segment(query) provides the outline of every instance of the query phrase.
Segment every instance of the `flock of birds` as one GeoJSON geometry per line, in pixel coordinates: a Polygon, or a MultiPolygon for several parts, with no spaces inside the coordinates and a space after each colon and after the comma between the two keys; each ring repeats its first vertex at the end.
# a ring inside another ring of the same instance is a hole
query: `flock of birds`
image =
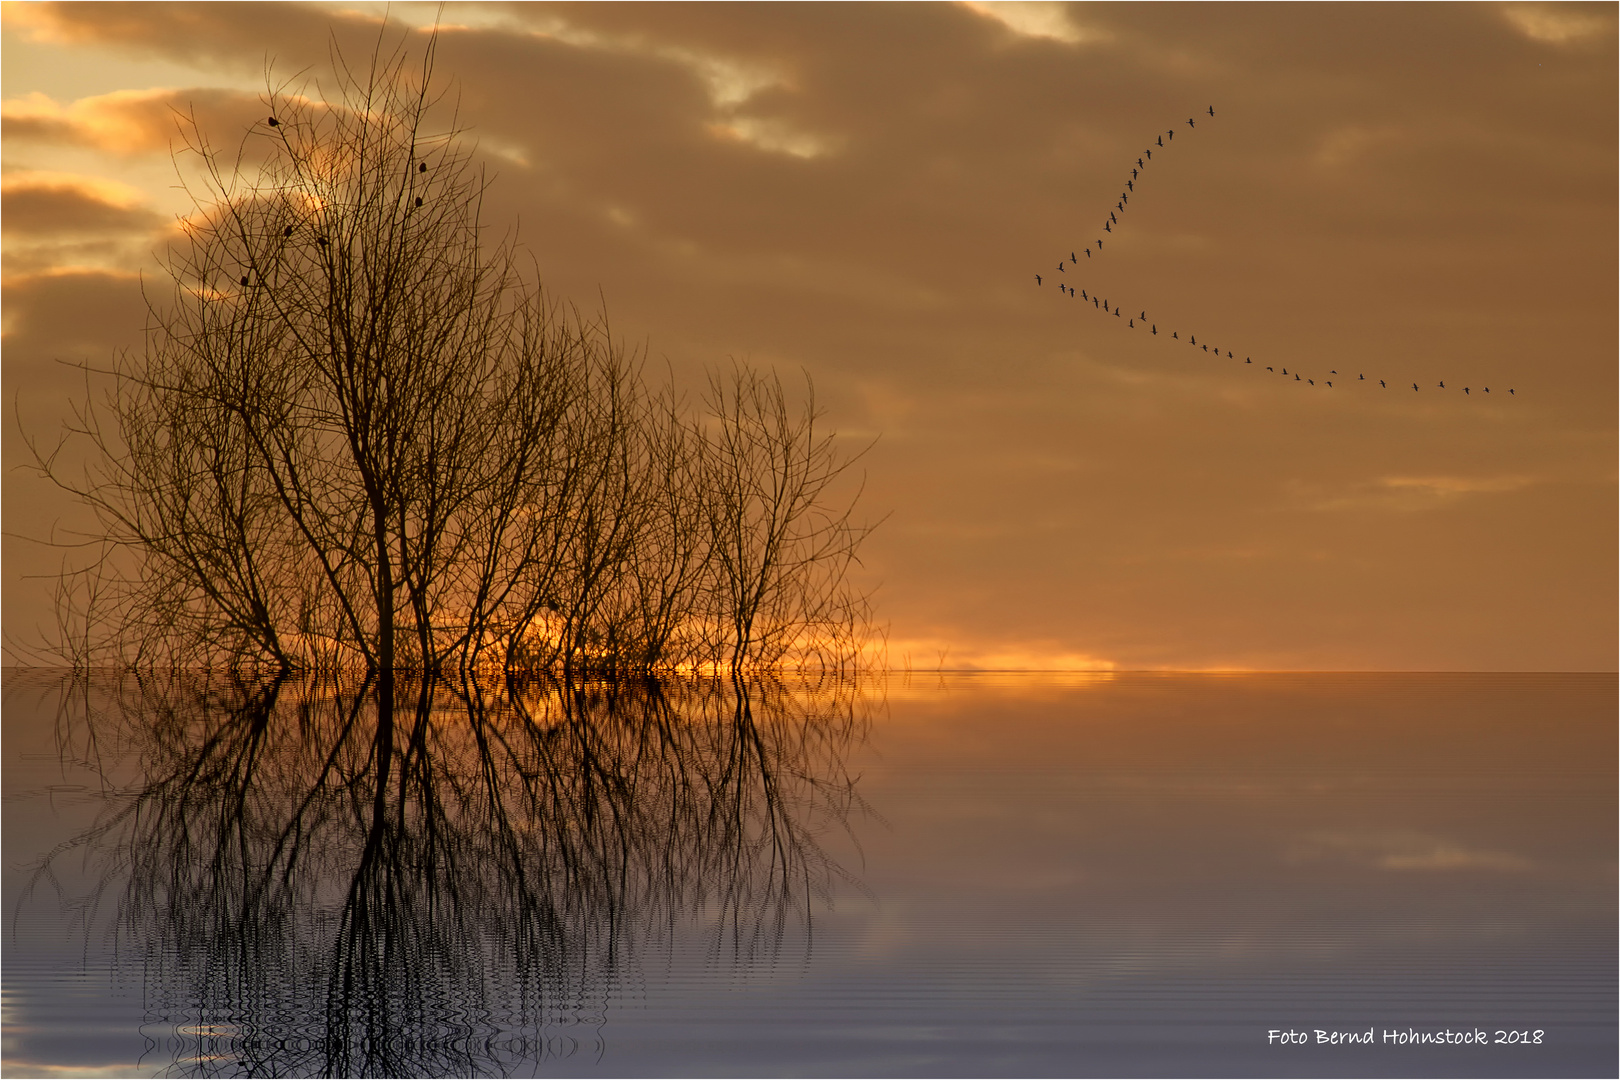
{"type": "MultiPolygon", "coordinates": [[[[1096,311],[1116,318],[1127,318],[1125,325],[1128,329],[1145,329],[1154,337],[1162,336],[1155,321],[1151,320],[1144,309],[1133,317],[1124,317],[1121,305],[1070,284],[1069,267],[1074,266],[1078,278],[1080,251],[1089,262],[1102,256],[1105,236],[1098,236],[1093,245],[1071,251],[1066,260],[1060,257],[1053,272],[1035,274],[1036,286],[1044,286],[1046,279],[1058,273],[1057,286],[1062,294],[1091,304],[1096,311]]],[[[1174,139],[1177,130],[1173,128],[1157,135],[1153,145],[1142,151],[1132,168],[1116,203],[1102,224],[1103,234],[1112,234],[1126,210],[1147,165],[1152,161],[1155,146],[1162,153],[1174,139]]],[[[1292,377],[1290,381],[1314,387],[1319,384],[1315,377],[1306,375],[1296,367],[1292,373],[1287,366],[1261,364],[1267,372],[1292,377]]],[[[1223,350],[1206,340],[1201,346],[1194,333],[1181,340],[1178,330],[1169,330],[1167,340],[1184,341],[1220,359],[1223,350]]],[[[1357,372],[1352,379],[1333,368],[1326,375],[1338,378],[1341,383],[1377,382],[1380,388],[1388,389],[1391,384],[1384,378],[1369,379],[1365,373],[1357,372]]],[[[1320,383],[1323,388],[1332,389],[1336,383],[1325,375],[1320,383]]],[[[1189,117],[1186,122],[1189,130],[1196,130],[1195,118],[1189,117]]],[[[1235,360],[1235,353],[1227,348],[1224,358],[1235,360]]],[[[1464,395],[1471,396],[1473,387],[1463,386],[1464,395]]],[[[1435,388],[1446,390],[1446,381],[1440,380],[1435,388]]],[[[1491,387],[1481,386],[1482,394],[1492,394],[1491,387]]],[[[1414,381],[1410,387],[1415,393],[1422,388],[1414,381]]],[[[1242,363],[1254,365],[1252,358],[1246,355],[1242,363]]],[[[1209,119],[1216,115],[1211,105],[1207,111],[1209,119]]],[[[1511,387],[1505,392],[1511,396],[1517,396],[1511,387]]]]}

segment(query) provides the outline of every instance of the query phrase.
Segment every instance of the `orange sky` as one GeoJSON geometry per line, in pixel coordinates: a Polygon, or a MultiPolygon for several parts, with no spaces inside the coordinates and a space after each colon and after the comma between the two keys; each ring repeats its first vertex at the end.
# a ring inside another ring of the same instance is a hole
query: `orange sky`
{"type": "MultiPolygon", "coordinates": [[[[869,515],[890,515],[864,549],[896,666],[1192,668],[1614,670],[1616,657],[1616,5],[449,5],[440,58],[496,179],[487,220],[520,226],[550,288],[589,307],[604,296],[616,328],[687,382],[729,356],[812,375],[837,430],[876,444],[864,460],[869,515]],[[1093,238],[1143,148],[1174,126],[1103,254],[1063,276],[1257,363],[1247,366],[1139,332],[1032,279],[1093,238]],[[1405,393],[1341,384],[1329,369],[1386,378],[1405,393]],[[1266,364],[1337,381],[1332,391],[1264,374],[1266,364]]],[[[4,9],[4,384],[25,421],[48,436],[76,385],[54,359],[98,361],[141,340],[139,279],[183,204],[173,186],[171,107],[191,107],[223,143],[257,118],[267,56],[281,73],[322,70],[330,35],[356,54],[374,38],[381,5],[22,5],[4,9]]],[[[22,638],[50,620],[47,588],[31,578],[56,558],[13,537],[71,521],[71,510],[26,472],[15,422],[6,426],[4,630],[22,638]]],[[[435,9],[394,4],[394,16],[421,24],[435,9]]]]}

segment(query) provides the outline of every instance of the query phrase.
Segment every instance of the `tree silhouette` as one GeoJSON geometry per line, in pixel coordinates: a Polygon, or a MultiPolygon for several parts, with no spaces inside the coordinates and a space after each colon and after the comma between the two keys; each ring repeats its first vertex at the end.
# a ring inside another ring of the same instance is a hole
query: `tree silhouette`
{"type": "Polygon", "coordinates": [[[333,86],[266,84],[265,114],[232,154],[219,150],[190,118],[182,123],[195,207],[166,256],[167,296],[150,293],[145,350],[115,358],[102,395],[87,394],[65,438],[88,440],[90,465],[75,476],[34,443],[37,467],[94,509],[101,531],[86,539],[93,557],[65,569],[58,593],[63,651],[75,666],[207,666],[293,670],[439,671],[484,668],[622,673],[697,667],[848,666],[858,658],[867,604],[846,576],[866,531],[830,493],[850,463],[817,428],[813,389],[795,409],[777,379],[736,365],[712,378],[705,415],[693,415],[672,387],[652,387],[601,316],[590,318],[548,296],[512,232],[493,242],[481,213],[489,182],[435,73],[432,40],[418,59],[379,42],[366,67],[351,67],[335,52],[333,86]]]}

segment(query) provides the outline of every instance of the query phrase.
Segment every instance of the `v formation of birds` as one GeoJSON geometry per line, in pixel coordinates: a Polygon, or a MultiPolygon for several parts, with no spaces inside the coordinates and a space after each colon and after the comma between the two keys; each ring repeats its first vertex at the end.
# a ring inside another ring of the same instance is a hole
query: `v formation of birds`
{"type": "MultiPolygon", "coordinates": [[[[1082,254],[1089,267],[1103,256],[1105,240],[1114,233],[1142,177],[1158,148],[1161,156],[1174,141],[1177,129],[1171,128],[1156,136],[1153,143],[1139,154],[1114,207],[1110,209],[1094,242],[1083,248],[1071,250],[1066,259],[1060,257],[1053,272],[1035,274],[1037,287],[1055,274],[1064,275],[1055,282],[1062,295],[1090,304],[1097,313],[1126,320],[1126,329],[1145,329],[1150,335],[1188,344],[1216,358],[1222,358],[1222,349],[1206,339],[1201,345],[1193,332],[1183,339],[1177,329],[1162,331],[1144,309],[1134,316],[1123,316],[1123,305],[1095,293],[1095,289],[1077,288],[1068,281],[1079,279],[1082,254]],[[1071,266],[1076,269],[1073,278],[1068,274],[1071,266]]],[[[1385,390],[1397,385],[1384,378],[1358,371],[1353,374],[1341,374],[1336,368],[1323,375],[1314,372],[1308,375],[1296,365],[1293,369],[1278,363],[1257,362],[1247,355],[1240,361],[1304,386],[1333,389],[1336,383],[1374,384],[1385,390]]],[[[1198,129],[1194,117],[1186,120],[1187,134],[1198,129]]],[[[1227,348],[1223,359],[1237,360],[1234,349],[1227,348]]],[[[1462,386],[1463,395],[1471,397],[1475,387],[1462,386]]],[[[1419,384],[1413,381],[1409,386],[1414,393],[1422,390],[1419,384]]],[[[1446,390],[1445,380],[1439,380],[1434,389],[1446,390]]],[[[1209,106],[1206,120],[1216,116],[1214,108],[1209,106]]],[[[1481,394],[1492,394],[1491,387],[1480,386],[1481,394]]],[[[1516,396],[1514,388],[1507,388],[1506,395],[1516,396]]],[[[1403,390],[1406,384],[1403,379],[1398,385],[1403,390]]]]}

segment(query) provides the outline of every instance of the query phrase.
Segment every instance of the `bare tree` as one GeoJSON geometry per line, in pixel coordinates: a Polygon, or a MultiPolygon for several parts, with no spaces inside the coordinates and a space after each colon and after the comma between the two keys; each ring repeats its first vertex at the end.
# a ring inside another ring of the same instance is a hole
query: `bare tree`
{"type": "Polygon", "coordinates": [[[832,436],[817,432],[819,413],[809,379],[802,411],[794,413],[779,380],[735,365],[728,375],[713,374],[705,406],[714,421],[706,461],[707,512],[715,567],[713,609],[725,617],[723,639],[729,667],[775,666],[796,653],[812,652],[836,663],[863,616],[861,601],[848,590],[848,572],[867,529],[852,524],[852,503],[835,508],[826,495],[850,463],[836,449],[832,436]]]}
{"type": "Polygon", "coordinates": [[[492,243],[481,215],[488,181],[433,74],[433,44],[417,59],[380,41],[366,66],[350,67],[336,54],[331,88],[268,84],[264,119],[227,155],[188,118],[182,154],[196,164],[195,209],[167,254],[168,296],[148,295],[150,319],[144,351],[116,358],[105,395],[81,407],[70,432],[89,441],[91,466],[74,478],[38,449],[39,468],[88,503],[100,518],[96,558],[65,576],[59,602],[75,662],[383,671],[497,667],[625,672],[681,667],[840,666],[855,656],[864,602],[846,578],[864,530],[828,501],[848,463],[816,429],[813,397],[794,415],[779,382],[739,367],[712,379],[704,417],[687,416],[673,388],[653,389],[607,326],[547,297],[511,233],[492,243]]]}

